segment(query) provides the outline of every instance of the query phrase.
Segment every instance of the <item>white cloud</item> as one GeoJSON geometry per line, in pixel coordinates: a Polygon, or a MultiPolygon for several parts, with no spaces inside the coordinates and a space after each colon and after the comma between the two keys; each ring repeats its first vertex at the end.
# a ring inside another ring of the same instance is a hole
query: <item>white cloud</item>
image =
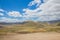
{"type": "Polygon", "coordinates": [[[2,9],[0,9],[0,16],[4,16],[3,12],[5,11],[2,9]]]}
{"type": "Polygon", "coordinates": [[[35,11],[28,9],[22,9],[25,11],[25,15],[28,17],[31,17],[32,15],[36,15],[35,12],[35,11]]]}
{"type": "Polygon", "coordinates": [[[30,6],[37,4],[37,6],[39,6],[41,2],[40,0],[34,0],[27,5],[30,6]]]}
{"type": "MultiPolygon", "coordinates": [[[[5,13],[8,15],[7,17],[6,17],[4,16],[5,17],[0,17],[0,22],[10,22],[8,23],[13,22],[22,22],[28,20],[26,17],[22,16],[20,12],[18,11],[10,11],[5,13]],[[10,16],[11,17],[13,18],[10,18],[8,16],[10,16]]],[[[1,11],[0,16],[2,16],[4,15],[3,12],[2,13],[1,11]]]]}
{"type": "MultiPolygon", "coordinates": [[[[22,14],[24,15],[22,16],[20,12],[16,11],[11,11],[7,13],[9,16],[14,17],[22,17],[23,19],[24,20],[13,18],[9,18],[3,17],[5,18],[0,18],[0,22],[3,22],[1,21],[6,22],[19,22],[29,20],[34,20],[34,18],[38,18],[34,21],[47,21],[56,20],[60,19],[60,0],[44,0],[44,2],[46,2],[41,5],[39,5],[41,2],[40,0],[35,0],[31,2],[27,5],[31,6],[37,4],[38,6],[37,9],[33,10],[27,8],[22,10],[26,12],[22,14]],[[41,12],[41,10],[42,10],[42,11],[41,12]]],[[[2,11],[1,8],[0,11],[2,11]]],[[[4,15],[2,14],[0,14],[0,15],[4,15]]]]}
{"type": "Polygon", "coordinates": [[[25,20],[20,20],[15,18],[11,18],[3,17],[1,19],[0,17],[0,22],[10,22],[8,23],[15,22],[23,22],[25,20]]]}
{"type": "Polygon", "coordinates": [[[2,9],[0,9],[0,12],[4,12],[4,10],[2,9]]]}
{"type": "Polygon", "coordinates": [[[14,17],[21,17],[22,16],[20,12],[16,11],[12,11],[8,12],[8,15],[14,17]]]}
{"type": "MultiPolygon", "coordinates": [[[[39,19],[36,19],[42,21],[42,20],[45,21],[56,20],[60,19],[60,0],[45,0],[45,4],[44,2],[41,6],[40,4],[39,7],[37,9],[33,10],[27,9],[29,8],[22,10],[25,11],[26,16],[28,16],[28,18],[31,17],[39,17],[39,19]],[[43,11],[40,11],[41,10],[43,11]]],[[[30,2],[32,3],[31,6],[34,5],[34,1],[30,2]]]]}
{"type": "Polygon", "coordinates": [[[2,13],[0,13],[0,16],[4,16],[4,14],[2,13]]]}
{"type": "Polygon", "coordinates": [[[50,18],[47,20],[55,20],[60,19],[60,0],[49,0],[48,2],[40,6],[40,8],[42,11],[40,15],[45,15],[49,17],[46,17],[44,16],[45,19],[50,18]]]}
{"type": "Polygon", "coordinates": [[[44,2],[48,2],[50,0],[44,0],[44,2]]]}

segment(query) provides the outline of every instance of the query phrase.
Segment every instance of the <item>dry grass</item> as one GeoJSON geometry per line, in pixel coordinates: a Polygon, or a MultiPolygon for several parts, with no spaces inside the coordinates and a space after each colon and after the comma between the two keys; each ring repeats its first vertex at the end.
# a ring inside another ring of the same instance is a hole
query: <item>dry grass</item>
{"type": "Polygon", "coordinates": [[[43,32],[60,32],[60,28],[59,23],[54,24],[56,25],[52,24],[53,25],[46,23],[47,24],[43,23],[45,24],[41,23],[29,22],[25,24],[20,24],[8,25],[9,26],[4,25],[7,27],[0,28],[0,35],[5,34],[3,35],[10,33],[24,33],[22,34],[26,33],[30,33],[43,32]]]}

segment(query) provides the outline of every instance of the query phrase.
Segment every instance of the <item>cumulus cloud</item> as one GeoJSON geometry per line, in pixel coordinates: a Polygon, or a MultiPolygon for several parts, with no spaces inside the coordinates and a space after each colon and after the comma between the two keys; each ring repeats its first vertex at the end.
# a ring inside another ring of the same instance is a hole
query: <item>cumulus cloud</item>
{"type": "Polygon", "coordinates": [[[30,6],[37,4],[36,6],[39,6],[41,2],[40,0],[34,0],[32,1],[27,5],[30,6]]]}
{"type": "Polygon", "coordinates": [[[0,13],[0,16],[4,16],[4,14],[2,13],[0,13]]]}
{"type": "Polygon", "coordinates": [[[0,17],[0,22],[7,22],[11,23],[16,22],[23,22],[25,20],[20,20],[16,18],[14,18],[2,17],[1,19],[0,17]]]}
{"type": "Polygon", "coordinates": [[[3,12],[5,11],[2,9],[0,9],[0,16],[4,16],[3,12]]]}
{"type": "Polygon", "coordinates": [[[44,0],[44,2],[48,2],[50,0],[44,0]]]}
{"type": "Polygon", "coordinates": [[[12,17],[21,17],[22,16],[20,12],[16,11],[12,11],[8,12],[8,15],[12,17]]]}
{"type": "Polygon", "coordinates": [[[32,11],[34,10],[27,9],[23,9],[24,12],[25,10],[25,14],[27,17],[31,17],[32,15],[36,15],[35,12],[36,14],[36,10],[32,11]]]}
{"type": "MultiPolygon", "coordinates": [[[[60,0],[43,0],[46,2],[41,5],[39,5],[39,7],[37,9],[33,10],[28,9],[24,9],[25,13],[26,14],[30,16],[28,17],[33,17],[31,16],[36,17],[40,18],[38,19],[37,20],[43,21],[41,20],[45,21],[55,20],[59,20],[60,18],[60,0]],[[40,11],[41,10],[43,11],[40,11]]],[[[33,1],[32,2],[33,4],[33,1]]],[[[39,4],[40,4],[40,3],[39,2],[39,4]]],[[[32,5],[32,4],[31,3],[31,5],[32,5]]]]}
{"type": "Polygon", "coordinates": [[[60,19],[60,0],[50,0],[44,4],[40,6],[40,8],[42,11],[40,15],[47,15],[43,17],[46,19],[49,18],[48,20],[55,20],[60,19]],[[46,18],[46,16],[47,16],[47,17],[46,18]]]}
{"type": "Polygon", "coordinates": [[[2,9],[0,9],[0,12],[4,12],[4,10],[2,9]]]}
{"type": "MultiPolygon", "coordinates": [[[[44,0],[45,3],[44,3],[40,5],[41,1],[39,0],[34,0],[27,5],[30,6],[37,4],[38,7],[34,10],[32,10],[28,8],[23,9],[24,13],[21,13],[24,15],[20,15],[22,14],[18,11],[9,11],[7,14],[12,17],[20,17],[24,20],[22,20],[19,18],[20,19],[13,18],[9,18],[3,17],[5,18],[0,18],[0,22],[1,21],[14,22],[19,22],[28,20],[41,21],[47,21],[56,20],[60,20],[60,0],[44,0]]],[[[0,9],[0,11],[4,11],[2,10],[0,9]]],[[[0,14],[0,15],[4,15],[2,14],[0,14]]]]}

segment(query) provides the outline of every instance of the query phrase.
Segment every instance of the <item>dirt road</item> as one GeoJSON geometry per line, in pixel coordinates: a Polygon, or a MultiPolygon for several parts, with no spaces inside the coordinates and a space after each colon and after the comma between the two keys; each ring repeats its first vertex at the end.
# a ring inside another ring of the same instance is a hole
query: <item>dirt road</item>
{"type": "Polygon", "coordinates": [[[60,33],[33,33],[29,34],[18,34],[14,35],[6,36],[2,39],[0,40],[60,40],[60,33]]]}

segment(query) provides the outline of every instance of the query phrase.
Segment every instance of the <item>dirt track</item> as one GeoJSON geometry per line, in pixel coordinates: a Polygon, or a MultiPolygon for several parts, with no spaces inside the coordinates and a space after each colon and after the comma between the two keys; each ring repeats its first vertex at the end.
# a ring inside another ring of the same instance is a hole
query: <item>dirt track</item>
{"type": "Polygon", "coordinates": [[[6,36],[2,39],[0,40],[60,40],[60,33],[33,33],[29,34],[18,34],[7,36],[6,36]]]}

